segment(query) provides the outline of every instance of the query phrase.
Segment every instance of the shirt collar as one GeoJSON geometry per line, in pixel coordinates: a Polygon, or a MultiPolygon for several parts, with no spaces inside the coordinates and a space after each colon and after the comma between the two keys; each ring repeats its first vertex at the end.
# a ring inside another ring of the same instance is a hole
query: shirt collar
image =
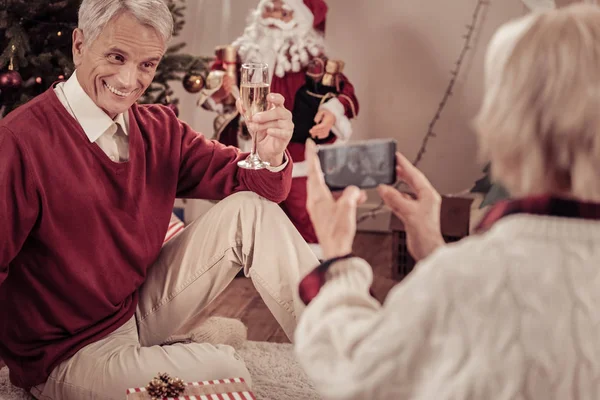
{"type": "Polygon", "coordinates": [[[127,125],[126,121],[127,119],[123,113],[120,114],[118,114],[113,121],[120,125],[122,129],[126,136],[128,133],[127,125]]]}
{"type": "Polygon", "coordinates": [[[98,107],[82,88],[76,76],[76,70],[63,86],[64,95],[68,104],[76,119],[82,127],[86,135],[93,144],[104,132],[114,127],[115,122],[120,124],[125,134],[128,134],[128,129],[127,118],[123,113],[118,114],[113,121],[103,110],[98,107]]]}

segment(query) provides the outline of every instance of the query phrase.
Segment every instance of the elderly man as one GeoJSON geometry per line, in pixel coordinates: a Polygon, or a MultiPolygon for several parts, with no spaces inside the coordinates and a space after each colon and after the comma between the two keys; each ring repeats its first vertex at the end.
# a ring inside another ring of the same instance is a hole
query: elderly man
{"type": "Polygon", "coordinates": [[[248,371],[232,347],[202,343],[160,345],[172,341],[172,336],[225,288],[242,267],[288,336],[292,336],[300,303],[293,290],[303,271],[317,263],[315,257],[276,203],[285,199],[291,185],[291,163],[285,150],[293,131],[290,112],[283,107],[284,97],[270,94],[271,109],[254,117],[259,137],[258,153],[274,167],[259,171],[238,169],[237,162],[247,156],[236,149],[208,140],[177,119],[171,111],[161,106],[140,106],[135,102],[150,84],[170,38],[174,22],[164,0],[83,0],[79,13],[79,27],[73,32],[73,54],[76,71],[66,83],[59,83],[0,122],[0,355],[10,368],[11,381],[41,399],[123,399],[127,387],[143,386],[160,370],[190,381],[241,376],[249,380],[248,371]],[[226,199],[161,248],[175,197],[226,199]]]}

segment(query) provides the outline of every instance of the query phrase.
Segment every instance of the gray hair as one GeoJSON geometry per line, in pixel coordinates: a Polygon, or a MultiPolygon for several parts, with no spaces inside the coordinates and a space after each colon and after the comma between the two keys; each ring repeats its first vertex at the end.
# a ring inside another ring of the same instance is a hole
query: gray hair
{"type": "Polygon", "coordinates": [[[78,16],[78,26],[83,32],[85,36],[85,40],[89,45],[97,38],[111,19],[123,12],[130,12],[140,23],[154,28],[167,44],[170,40],[173,32],[173,18],[165,0],[83,0],[80,6],[78,16]]]}
{"type": "Polygon", "coordinates": [[[486,83],[483,105],[475,121],[482,156],[492,164],[492,175],[503,183],[512,194],[517,196],[564,193],[589,201],[600,201],[600,40],[600,8],[590,5],[578,4],[557,10],[546,11],[504,26],[498,31],[490,44],[486,65],[486,83]]]}

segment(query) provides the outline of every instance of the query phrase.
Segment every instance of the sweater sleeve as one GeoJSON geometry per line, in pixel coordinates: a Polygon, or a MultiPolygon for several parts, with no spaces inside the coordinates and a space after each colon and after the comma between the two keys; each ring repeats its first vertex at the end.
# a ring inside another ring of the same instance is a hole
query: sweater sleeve
{"type": "Polygon", "coordinates": [[[242,191],[252,191],[265,198],[277,203],[282,202],[287,196],[290,190],[292,165],[291,158],[286,152],[287,165],[280,171],[276,169],[250,170],[237,167],[238,161],[245,159],[249,153],[243,153],[237,148],[230,146],[226,146],[214,140],[208,140],[201,134],[194,131],[186,124],[178,120],[182,135],[180,155],[180,161],[177,197],[186,198],[198,198],[214,200],[219,200],[231,194],[242,191]]]}
{"type": "Polygon", "coordinates": [[[39,197],[35,187],[33,175],[26,152],[19,144],[13,133],[4,127],[0,127],[0,239],[0,286],[7,277],[9,265],[19,252],[37,220],[40,204],[39,197]]]}
{"type": "Polygon", "coordinates": [[[295,335],[295,350],[299,361],[325,399],[398,399],[415,397],[420,375],[436,358],[431,339],[434,315],[438,304],[443,304],[443,294],[436,290],[437,283],[421,274],[408,277],[391,291],[383,306],[369,295],[369,291],[373,278],[370,266],[363,259],[352,258],[334,263],[326,274],[327,281],[302,314],[295,335]]]}

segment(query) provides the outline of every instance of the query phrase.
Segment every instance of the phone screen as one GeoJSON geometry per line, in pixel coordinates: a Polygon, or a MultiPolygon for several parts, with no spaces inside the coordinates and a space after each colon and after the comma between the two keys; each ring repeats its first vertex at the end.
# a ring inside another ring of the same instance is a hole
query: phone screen
{"type": "Polygon", "coordinates": [[[318,145],[318,153],[326,183],[331,190],[340,190],[352,185],[364,189],[376,187],[380,184],[393,184],[396,179],[395,169],[396,165],[396,142],[391,139],[375,139],[346,144],[318,145]]]}

